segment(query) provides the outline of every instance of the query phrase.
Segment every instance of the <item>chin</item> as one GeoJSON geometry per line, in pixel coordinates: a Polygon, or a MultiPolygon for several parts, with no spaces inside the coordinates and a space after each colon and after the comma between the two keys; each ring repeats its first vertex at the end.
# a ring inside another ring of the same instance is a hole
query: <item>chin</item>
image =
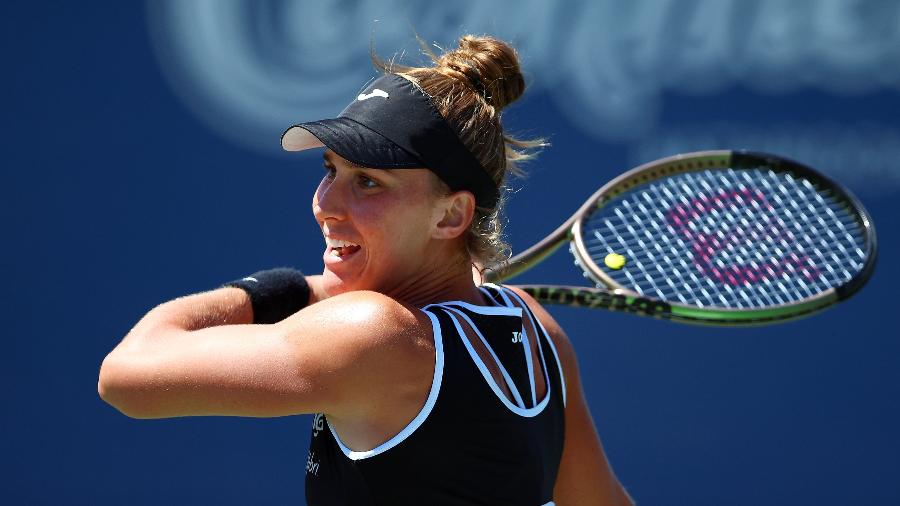
{"type": "Polygon", "coordinates": [[[365,289],[365,287],[359,286],[359,283],[353,283],[351,280],[342,278],[337,275],[326,268],[323,272],[322,287],[326,294],[330,297],[353,291],[365,289]]]}

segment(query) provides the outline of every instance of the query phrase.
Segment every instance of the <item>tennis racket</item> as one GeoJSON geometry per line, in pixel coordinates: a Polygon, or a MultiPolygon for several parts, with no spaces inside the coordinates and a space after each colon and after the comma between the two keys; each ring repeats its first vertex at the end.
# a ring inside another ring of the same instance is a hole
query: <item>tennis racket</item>
{"type": "Polygon", "coordinates": [[[508,280],[540,262],[568,240],[576,264],[596,287],[537,285],[519,286],[543,303],[618,310],[684,322],[719,325],[751,325],[777,322],[811,314],[850,297],[864,285],[874,270],[876,255],[876,233],[868,212],[846,188],[805,165],[770,154],[722,150],[689,153],[661,159],[632,169],[604,185],[586,201],[576,213],[546,238],[504,263],[486,270],[485,280],[496,282],[508,280]]]}

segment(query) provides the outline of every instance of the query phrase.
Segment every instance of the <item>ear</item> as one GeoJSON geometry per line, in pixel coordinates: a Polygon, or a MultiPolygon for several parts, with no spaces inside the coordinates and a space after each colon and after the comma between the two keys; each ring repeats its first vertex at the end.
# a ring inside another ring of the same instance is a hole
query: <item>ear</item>
{"type": "Polygon", "coordinates": [[[441,198],[441,202],[437,205],[434,216],[432,237],[439,239],[452,239],[463,235],[473,220],[475,208],[475,200],[473,194],[467,191],[458,191],[441,198]]]}

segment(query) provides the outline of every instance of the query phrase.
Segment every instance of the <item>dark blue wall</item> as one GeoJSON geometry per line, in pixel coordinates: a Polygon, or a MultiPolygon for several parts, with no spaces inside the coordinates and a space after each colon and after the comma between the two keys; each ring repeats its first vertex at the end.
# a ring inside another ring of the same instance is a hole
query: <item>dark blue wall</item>
{"type": "MultiPolygon", "coordinates": [[[[136,2],[25,2],[0,6],[3,111],[2,264],[5,277],[0,315],[7,352],[3,354],[0,502],[11,504],[302,504],[309,416],[265,420],[212,418],[141,421],[125,418],[96,396],[99,362],[145,311],[163,300],[217,286],[221,282],[267,266],[292,264],[311,272],[320,268],[322,241],[308,208],[320,171],[316,156],[290,156],[244,148],[213,130],[195,115],[163,76],[148,33],[147,6],[136,2]]],[[[691,327],[617,314],[568,309],[553,310],[577,346],[591,408],[615,471],[634,497],[643,504],[900,504],[900,354],[890,288],[897,280],[898,170],[893,162],[881,173],[868,171],[859,150],[889,152],[900,143],[900,96],[894,83],[841,94],[814,85],[767,93],[735,83],[705,93],[662,91],[652,129],[623,140],[591,134],[560,106],[550,87],[537,87],[506,115],[511,130],[549,136],[554,146],[529,167],[531,175],[511,201],[509,232],[515,249],[522,249],[552,229],[600,184],[636,162],[696,148],[793,146],[790,139],[813,144],[797,151],[809,154],[846,144],[825,170],[848,183],[871,210],[880,234],[880,261],[875,277],[856,298],[815,317],[778,326],[733,330],[691,327]]],[[[580,281],[563,253],[523,276],[523,281],[580,281]]]]}

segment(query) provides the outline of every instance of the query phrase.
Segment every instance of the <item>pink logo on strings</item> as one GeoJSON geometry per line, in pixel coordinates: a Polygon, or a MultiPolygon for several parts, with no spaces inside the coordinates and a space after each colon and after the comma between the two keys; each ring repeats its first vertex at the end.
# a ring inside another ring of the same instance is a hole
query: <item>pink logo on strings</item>
{"type": "Polygon", "coordinates": [[[710,196],[700,197],[672,207],[667,211],[667,222],[680,236],[691,243],[693,263],[700,273],[713,280],[733,286],[752,284],[781,277],[787,272],[799,272],[808,282],[818,278],[821,274],[806,255],[802,256],[792,253],[780,258],[773,258],[755,266],[750,264],[736,264],[720,268],[713,262],[717,255],[742,244],[764,242],[784,241],[789,244],[795,241],[793,235],[773,219],[771,205],[761,191],[754,189],[724,190],[710,196]],[[754,224],[738,225],[734,228],[706,234],[690,226],[692,222],[706,215],[725,211],[730,208],[752,206],[766,213],[761,221],[755,216],[754,224]]]}

